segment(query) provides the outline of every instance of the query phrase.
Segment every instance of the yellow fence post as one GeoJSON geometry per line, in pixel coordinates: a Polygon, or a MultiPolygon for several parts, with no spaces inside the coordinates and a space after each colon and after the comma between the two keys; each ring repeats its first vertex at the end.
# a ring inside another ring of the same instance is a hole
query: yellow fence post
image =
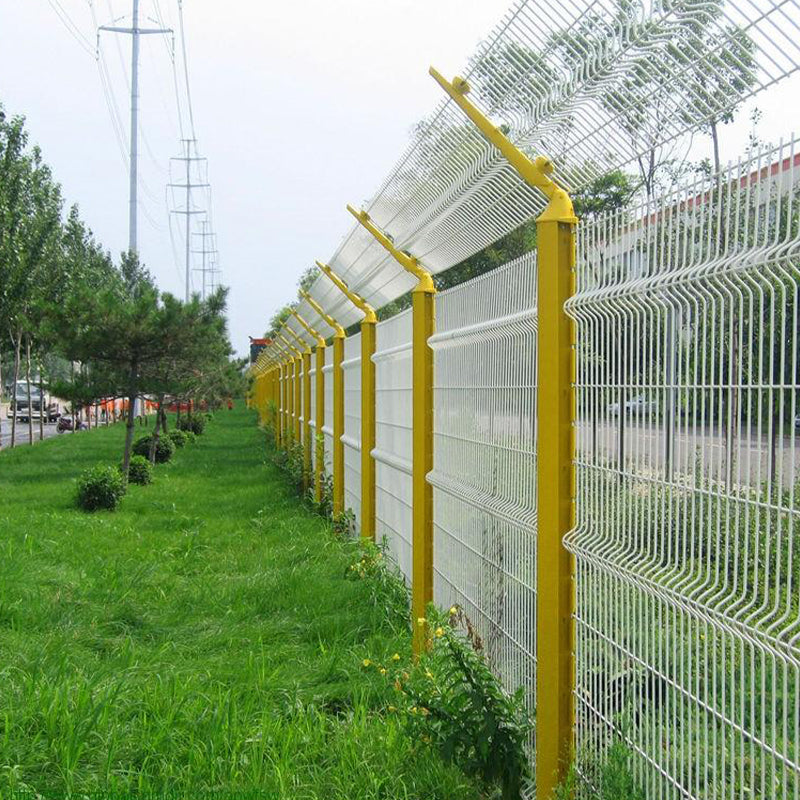
{"type": "Polygon", "coordinates": [[[361,332],[361,463],[361,537],[373,541],[375,537],[375,511],[376,505],[375,462],[371,452],[375,446],[375,406],[376,400],[375,367],[371,357],[375,354],[377,317],[374,310],[361,296],[349,289],[343,280],[337,276],[327,264],[317,261],[317,265],[364,315],[360,328],[361,332]]]}
{"type": "Polygon", "coordinates": [[[426,647],[428,640],[427,625],[418,621],[426,618],[427,605],[433,600],[433,491],[426,477],[433,467],[433,353],[428,342],[435,329],[435,288],[431,275],[416,258],[396,248],[390,238],[378,228],[365,211],[358,211],[348,205],[348,210],[404,268],[419,281],[412,293],[413,333],[412,356],[413,387],[412,391],[413,445],[412,468],[412,593],[413,653],[418,656],[426,647]]]}
{"type": "MultiPolygon", "coordinates": [[[[344,432],[344,384],[342,367],[345,333],[343,327],[328,314],[322,308],[307,292],[303,291],[302,295],[310,305],[330,327],[334,329],[333,342],[333,474],[333,515],[340,515],[344,510],[344,452],[341,438],[344,432]]],[[[323,373],[318,359],[319,375],[323,373]]]]}
{"type": "Polygon", "coordinates": [[[287,421],[286,446],[293,439],[297,440],[299,436],[299,365],[301,358],[301,352],[294,347],[280,332],[277,336],[286,344],[289,354],[287,365],[287,421]]]}
{"type": "Polygon", "coordinates": [[[324,490],[324,438],[322,430],[324,425],[325,411],[324,371],[325,361],[325,345],[324,341],[316,347],[316,398],[315,407],[316,421],[315,430],[316,434],[315,479],[315,499],[317,503],[322,503],[324,490]]]}
{"type": "Polygon", "coordinates": [[[280,419],[280,432],[279,443],[282,448],[286,443],[286,426],[287,390],[287,361],[285,357],[280,366],[280,396],[281,394],[279,415],[280,419]]]}
{"type": "Polygon", "coordinates": [[[304,353],[310,354],[310,348],[307,343],[292,330],[285,323],[283,329],[288,332],[299,347],[298,354],[295,361],[294,382],[294,412],[295,416],[294,431],[294,436],[297,443],[302,445],[301,422],[301,397],[302,393],[301,370],[304,353]]]}
{"type": "Polygon", "coordinates": [[[572,754],[574,714],[574,562],[562,539],[574,525],[574,462],[575,378],[574,327],[563,306],[574,292],[575,228],[577,223],[571,199],[550,177],[554,168],[547,158],[528,159],[466,96],[470,87],[462,77],[450,83],[431,67],[430,74],[528,183],[542,191],[549,203],[537,220],[538,311],[537,442],[537,573],[536,788],[538,800],[548,800],[567,771],[572,754]]]}
{"type": "MultiPolygon", "coordinates": [[[[304,379],[303,388],[304,410],[303,414],[305,423],[304,432],[304,481],[306,490],[310,487],[312,467],[312,452],[313,442],[311,432],[311,380],[310,376],[311,362],[310,348],[304,352],[304,379]]],[[[294,308],[289,311],[306,331],[316,340],[317,362],[317,369],[319,370],[319,360],[320,348],[322,348],[322,361],[324,367],[324,352],[325,342],[322,336],[305,321],[294,308]]],[[[322,387],[323,401],[323,415],[324,413],[324,384],[318,379],[323,376],[320,370],[317,382],[317,402],[319,402],[319,388],[322,387]]],[[[319,488],[320,496],[316,498],[318,503],[321,496],[321,485],[319,488]]],[[[319,410],[317,410],[317,419],[319,419],[319,410]]],[[[315,489],[315,497],[318,490],[315,489]]]]}

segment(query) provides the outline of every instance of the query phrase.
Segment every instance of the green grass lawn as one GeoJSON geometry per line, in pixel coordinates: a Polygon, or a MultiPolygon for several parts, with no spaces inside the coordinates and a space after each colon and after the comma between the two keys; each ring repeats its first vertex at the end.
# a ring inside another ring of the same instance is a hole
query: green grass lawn
{"type": "Polygon", "coordinates": [[[394,691],[375,669],[363,669],[362,659],[385,660],[410,649],[408,632],[394,630],[362,582],[344,579],[355,548],[332,537],[324,522],[290,496],[284,477],[266,458],[264,438],[249,410],[220,411],[196,443],[178,451],[171,464],[157,466],[152,486],[131,486],[118,512],[83,513],[73,506],[74,480],[85,467],[120,461],[124,429],[119,425],[0,453],[0,797],[26,788],[48,798],[65,794],[198,796],[199,792],[246,793],[265,798],[409,798],[478,798],[476,790],[459,772],[444,765],[436,753],[411,741],[388,708],[394,691]]]}

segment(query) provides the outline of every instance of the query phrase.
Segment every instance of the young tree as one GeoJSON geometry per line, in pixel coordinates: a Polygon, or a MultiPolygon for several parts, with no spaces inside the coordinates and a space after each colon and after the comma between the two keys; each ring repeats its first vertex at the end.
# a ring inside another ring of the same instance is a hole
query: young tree
{"type": "Polygon", "coordinates": [[[115,278],[103,287],[91,287],[82,282],[73,285],[64,302],[51,310],[51,322],[63,353],[69,360],[102,365],[118,389],[113,393],[128,397],[128,410],[123,458],[123,472],[127,475],[134,430],[136,401],[142,391],[142,377],[146,369],[163,357],[165,346],[160,320],[159,293],[151,277],[134,253],[125,253],[115,278]]]}

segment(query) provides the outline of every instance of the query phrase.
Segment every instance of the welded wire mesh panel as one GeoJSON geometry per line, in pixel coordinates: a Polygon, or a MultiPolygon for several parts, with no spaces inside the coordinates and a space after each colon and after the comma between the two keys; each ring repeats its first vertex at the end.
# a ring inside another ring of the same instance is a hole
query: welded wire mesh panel
{"type": "Polygon", "coordinates": [[[412,363],[412,315],[408,310],[376,325],[376,352],[373,357],[376,368],[376,445],[373,452],[376,470],[376,541],[386,541],[390,554],[406,578],[410,581],[412,564],[412,363]]]}
{"type": "Polygon", "coordinates": [[[345,339],[343,365],[344,375],[345,419],[344,438],[345,508],[354,513],[356,532],[361,529],[361,379],[361,334],[359,333],[345,339]]]}
{"type": "Polygon", "coordinates": [[[434,469],[428,478],[434,489],[434,597],[439,606],[460,605],[481,637],[484,657],[510,691],[524,686],[531,715],[535,708],[536,499],[535,410],[536,390],[536,260],[532,253],[437,296],[437,331],[430,341],[435,353],[434,436],[434,469]]]}
{"type": "Polygon", "coordinates": [[[577,526],[566,542],[576,557],[577,759],[587,783],[597,783],[609,743],[621,739],[634,754],[635,777],[649,798],[800,798],[800,224],[800,155],[795,141],[732,167],[716,180],[690,185],[663,200],[584,222],[579,235],[576,296],[568,306],[576,321],[578,343],[577,526]]]}
{"type": "Polygon", "coordinates": [[[333,347],[327,347],[325,351],[325,365],[323,369],[325,396],[323,433],[324,441],[324,466],[326,474],[331,475],[333,468],[333,365],[333,347]]]}
{"type": "MultiPolygon", "coordinates": [[[[584,188],[609,171],[622,166],[635,170],[652,191],[656,164],[680,146],[680,137],[719,122],[743,99],[793,72],[800,61],[800,3],[796,0],[631,0],[579,0],[570,4],[528,0],[516,2],[504,20],[478,49],[464,71],[472,88],[470,97],[522,150],[552,159],[559,182],[572,189],[584,188]]],[[[543,199],[517,175],[452,102],[446,101],[416,127],[411,144],[366,207],[377,223],[391,234],[396,244],[416,255],[433,273],[449,268],[530,219],[543,206],[543,199]]],[[[329,262],[350,286],[378,308],[411,288],[413,281],[358,224],[352,228],[329,262]]],[[[345,326],[359,316],[329,281],[317,280],[310,292],[345,326]]]]}

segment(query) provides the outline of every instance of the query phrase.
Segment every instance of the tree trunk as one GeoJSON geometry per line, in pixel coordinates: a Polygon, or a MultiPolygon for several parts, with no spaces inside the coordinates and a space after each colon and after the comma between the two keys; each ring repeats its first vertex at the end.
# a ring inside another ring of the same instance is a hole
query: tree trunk
{"type": "Polygon", "coordinates": [[[28,421],[29,443],[31,446],[34,442],[33,423],[33,405],[31,391],[31,378],[30,373],[31,355],[30,336],[26,336],[25,370],[26,384],[26,388],[28,399],[28,421]]]}
{"type": "Polygon", "coordinates": [[[129,400],[129,406],[126,424],[126,433],[122,469],[126,481],[127,479],[132,445],[135,427],[135,404],[137,393],[138,365],[134,363],[131,368],[129,377],[130,381],[128,394],[129,400]]]}
{"type": "Polygon", "coordinates": [[[164,406],[164,396],[159,397],[158,412],[161,416],[161,428],[166,434],[168,431],[167,409],[164,406]]]}
{"type": "Polygon", "coordinates": [[[717,124],[716,120],[712,119],[710,122],[710,129],[713,146],[714,166],[714,171],[715,175],[719,175],[720,169],[720,161],[719,140],[717,124]]]}
{"type": "Polygon", "coordinates": [[[149,459],[152,464],[155,464],[155,456],[159,438],[159,432],[161,419],[160,414],[160,404],[159,402],[158,410],[156,417],[156,422],[153,433],[150,440],[149,459]]]}
{"type": "Polygon", "coordinates": [[[45,399],[42,364],[39,365],[39,388],[41,400],[41,408],[39,428],[39,440],[43,442],[44,436],[44,421],[45,407],[44,403],[45,399]]]}
{"type": "Polygon", "coordinates": [[[14,405],[14,410],[12,416],[10,447],[14,448],[16,444],[16,423],[17,419],[16,396],[16,392],[17,382],[19,378],[19,373],[21,358],[21,342],[22,338],[21,333],[17,335],[16,341],[12,340],[15,349],[14,356],[14,374],[12,388],[12,401],[14,405]]]}

